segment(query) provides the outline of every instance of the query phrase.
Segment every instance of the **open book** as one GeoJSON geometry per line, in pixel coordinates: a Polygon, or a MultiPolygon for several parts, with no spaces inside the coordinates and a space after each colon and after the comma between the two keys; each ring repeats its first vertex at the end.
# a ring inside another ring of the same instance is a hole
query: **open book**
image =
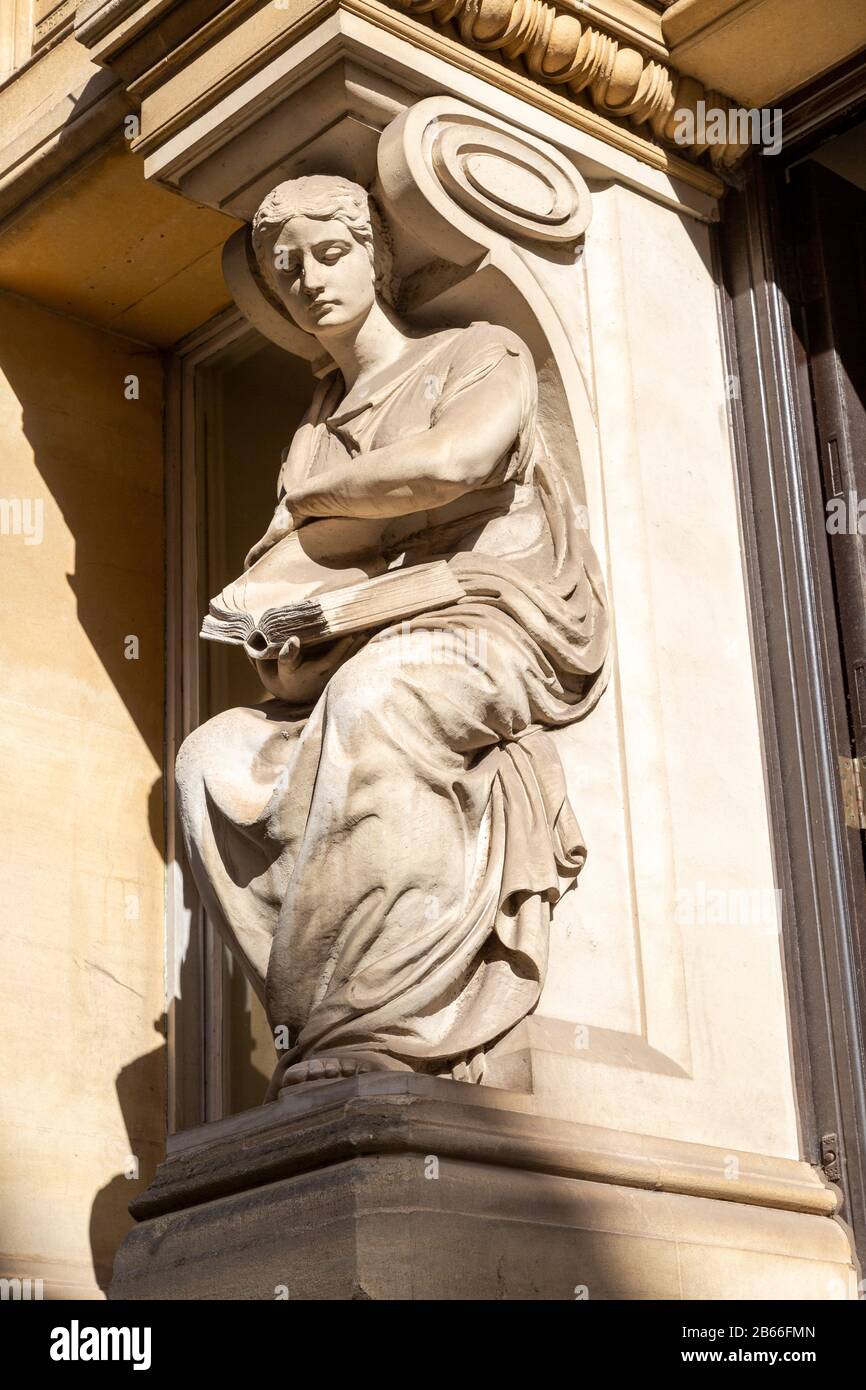
{"type": "Polygon", "coordinates": [[[252,659],[275,659],[286,640],[295,636],[303,646],[376,627],[450,604],[466,596],[463,587],[444,560],[386,572],[382,558],[372,553],[364,560],[364,531],[349,530],[344,523],[326,521],[285,537],[211,601],[199,635],[210,640],[242,645],[252,659]]]}

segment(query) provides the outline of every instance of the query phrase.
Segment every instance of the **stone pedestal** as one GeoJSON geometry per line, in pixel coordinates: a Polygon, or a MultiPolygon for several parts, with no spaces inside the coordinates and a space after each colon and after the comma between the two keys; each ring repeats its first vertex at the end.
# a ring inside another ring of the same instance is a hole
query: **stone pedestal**
{"type": "Polygon", "coordinates": [[[139,1223],[120,1247],[110,1292],[112,1299],[661,1299],[732,1298],[830,1299],[856,1296],[846,1231],[832,1216],[836,1197],[805,1163],[613,1132],[538,1116],[529,1096],[413,1075],[380,1074],[303,1086],[276,1103],[176,1136],[153,1184],[132,1206],[139,1223]]]}

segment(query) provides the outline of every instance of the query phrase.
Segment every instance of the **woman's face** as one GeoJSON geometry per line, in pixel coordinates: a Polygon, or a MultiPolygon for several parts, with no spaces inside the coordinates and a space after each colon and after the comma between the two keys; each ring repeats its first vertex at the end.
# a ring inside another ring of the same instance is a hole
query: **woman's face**
{"type": "Polygon", "coordinates": [[[287,221],[273,245],[271,263],[268,268],[269,279],[299,327],[320,339],[335,335],[342,336],[362,325],[375,301],[374,274],[367,248],[356,240],[346,226],[335,218],[327,221],[299,216],[287,221]]]}

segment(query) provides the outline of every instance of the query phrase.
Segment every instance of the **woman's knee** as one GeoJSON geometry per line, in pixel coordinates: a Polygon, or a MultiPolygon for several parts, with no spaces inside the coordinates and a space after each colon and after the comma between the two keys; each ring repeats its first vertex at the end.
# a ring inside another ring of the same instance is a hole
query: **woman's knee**
{"type": "Polygon", "coordinates": [[[237,740],[238,732],[238,716],[249,712],[244,709],[229,709],[214,716],[190,732],[183,741],[178,752],[175,765],[175,779],[180,796],[187,799],[203,786],[208,773],[223,766],[237,740]]]}
{"type": "Polygon", "coordinates": [[[367,647],[338,671],[330,681],[325,694],[327,718],[342,733],[359,732],[374,740],[379,729],[391,738],[396,737],[403,719],[417,721],[419,712],[418,705],[425,700],[425,692],[411,672],[401,663],[382,659],[382,654],[374,645],[367,647]]]}
{"type": "Polygon", "coordinates": [[[175,782],[181,818],[185,823],[191,818],[192,808],[202,800],[208,757],[209,740],[205,732],[207,726],[203,724],[187,735],[180,747],[175,762],[175,782]]]}

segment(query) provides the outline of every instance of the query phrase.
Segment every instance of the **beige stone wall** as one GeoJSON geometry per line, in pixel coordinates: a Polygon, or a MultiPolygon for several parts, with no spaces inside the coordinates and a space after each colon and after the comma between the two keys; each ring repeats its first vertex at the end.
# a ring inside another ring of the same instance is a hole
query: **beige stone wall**
{"type": "MultiPolygon", "coordinates": [[[[587,375],[594,383],[599,439],[597,462],[584,447],[590,521],[605,575],[614,621],[614,676],[593,717],[557,735],[572,799],[589,849],[586,869],[553,918],[548,979],[534,1023],[550,1019],[550,1057],[536,1059],[535,1090],[550,1093],[550,1113],[610,1128],[794,1159],[799,1153],[776,884],[774,875],[722,354],[709,228],[629,188],[593,185],[593,213],[585,253],[588,334],[587,375]]],[[[514,1051],[516,1036],[500,1046],[514,1051]]]]}
{"type": "Polygon", "coordinates": [[[108,1275],[116,1246],[128,1225],[127,1202],[146,1182],[160,1156],[164,1128],[163,951],[164,864],[161,771],[164,666],[163,591],[162,367],[158,353],[10,296],[0,296],[0,651],[0,873],[3,885],[0,980],[5,1039],[0,1144],[3,1222],[0,1237],[0,1275],[45,1278],[45,1297],[95,1293],[108,1275]],[[139,400],[125,399],[125,378],[139,377],[139,400]],[[123,1176],[131,1155],[138,1159],[140,1180],[123,1176]]]}

